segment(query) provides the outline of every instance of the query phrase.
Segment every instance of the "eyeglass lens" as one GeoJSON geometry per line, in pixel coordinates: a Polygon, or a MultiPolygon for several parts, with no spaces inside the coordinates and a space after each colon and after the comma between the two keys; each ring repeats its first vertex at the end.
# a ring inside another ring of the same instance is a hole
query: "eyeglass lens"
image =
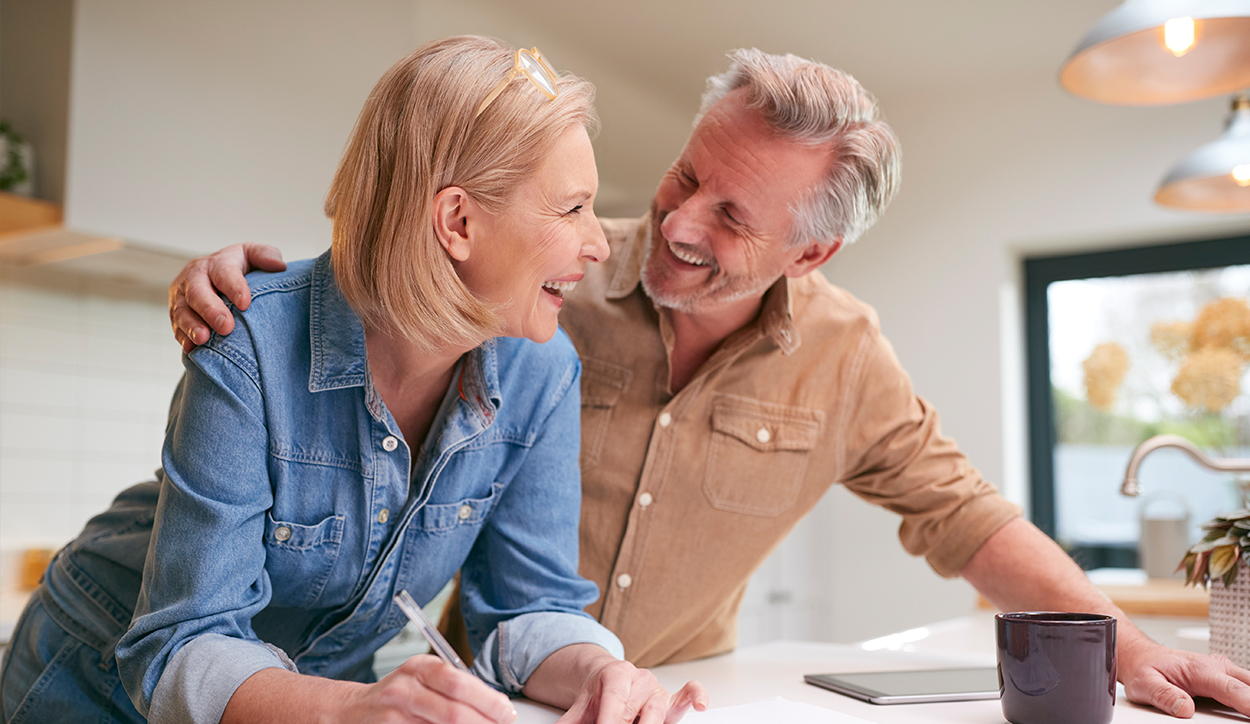
{"type": "Polygon", "coordinates": [[[523,72],[549,96],[554,97],[557,92],[555,80],[542,62],[526,51],[521,51],[518,55],[519,64],[523,72]]]}

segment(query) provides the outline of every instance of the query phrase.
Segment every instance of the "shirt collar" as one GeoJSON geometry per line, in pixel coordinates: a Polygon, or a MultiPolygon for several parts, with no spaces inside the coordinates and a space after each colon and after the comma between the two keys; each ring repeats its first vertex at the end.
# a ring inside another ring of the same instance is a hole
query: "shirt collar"
{"type": "MultiPolygon", "coordinates": [[[[309,378],[309,391],[316,392],[365,385],[368,376],[364,326],[347,302],[335,280],[329,250],[316,260],[312,273],[310,315],[311,368],[309,378]]],[[[453,383],[458,386],[459,395],[487,425],[493,420],[502,401],[498,376],[497,345],[494,340],[488,340],[467,355],[458,377],[453,383]]]]}
{"type": "MultiPolygon", "coordinates": [[[[802,341],[793,320],[793,304],[791,292],[791,280],[783,275],[764,295],[760,314],[758,320],[747,326],[758,325],[762,333],[770,338],[784,354],[788,355],[797,350],[802,341]]],[[[636,231],[622,246],[619,253],[621,260],[616,267],[606,292],[607,300],[617,300],[625,298],[636,290],[645,294],[640,288],[641,271],[647,250],[650,246],[652,229],[650,213],[641,218],[636,231]]]]}
{"type": "Polygon", "coordinates": [[[310,393],[364,385],[366,378],[366,351],[363,325],[343,296],[334,278],[329,250],[316,259],[312,272],[309,326],[310,330],[311,362],[309,381],[310,393]]]}

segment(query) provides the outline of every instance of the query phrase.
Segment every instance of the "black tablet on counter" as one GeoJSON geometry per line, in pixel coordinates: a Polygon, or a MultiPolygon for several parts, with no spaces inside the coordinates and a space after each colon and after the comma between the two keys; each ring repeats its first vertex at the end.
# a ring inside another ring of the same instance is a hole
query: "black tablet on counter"
{"type": "Polygon", "coordinates": [[[803,678],[807,683],[875,704],[893,704],[998,699],[1001,694],[997,668],[991,667],[822,674],[808,674],[803,678]]]}

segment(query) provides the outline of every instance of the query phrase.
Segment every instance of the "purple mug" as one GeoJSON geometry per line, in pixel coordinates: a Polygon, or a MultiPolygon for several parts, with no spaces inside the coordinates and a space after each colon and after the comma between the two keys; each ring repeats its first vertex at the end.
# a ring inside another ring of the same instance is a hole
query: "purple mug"
{"type": "Polygon", "coordinates": [[[1112,719],[1116,693],[1116,618],[1100,614],[1050,612],[999,613],[996,617],[997,654],[1002,707],[1005,718],[1013,724],[1108,724],[1112,719]]]}

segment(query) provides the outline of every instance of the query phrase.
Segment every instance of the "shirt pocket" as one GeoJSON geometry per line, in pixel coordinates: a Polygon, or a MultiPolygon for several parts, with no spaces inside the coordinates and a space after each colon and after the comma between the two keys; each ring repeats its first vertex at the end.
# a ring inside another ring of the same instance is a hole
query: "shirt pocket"
{"type": "Polygon", "coordinates": [[[824,415],[822,411],[763,402],[721,393],[715,395],[712,402],[711,435],[703,485],[704,494],[713,508],[721,511],[773,518],[788,509],[796,502],[801,489],[811,451],[821,430],[824,415]]]}
{"type": "Polygon", "coordinates": [[[445,533],[464,526],[480,527],[497,501],[504,488],[503,484],[497,482],[492,485],[487,497],[478,498],[467,498],[457,502],[445,504],[426,504],[419,512],[414,523],[418,529],[431,533],[445,533]]]}
{"type": "Polygon", "coordinates": [[[265,524],[266,566],[273,590],[271,605],[285,607],[310,607],[321,595],[339,556],[345,518],[340,515],[331,516],[314,525],[309,525],[277,520],[267,510],[265,524]]]}
{"type": "Polygon", "coordinates": [[[632,378],[632,371],[627,368],[590,358],[582,357],[583,370],[581,384],[582,417],[580,463],[583,468],[593,467],[598,463],[607,438],[613,411],[632,378]]]}

